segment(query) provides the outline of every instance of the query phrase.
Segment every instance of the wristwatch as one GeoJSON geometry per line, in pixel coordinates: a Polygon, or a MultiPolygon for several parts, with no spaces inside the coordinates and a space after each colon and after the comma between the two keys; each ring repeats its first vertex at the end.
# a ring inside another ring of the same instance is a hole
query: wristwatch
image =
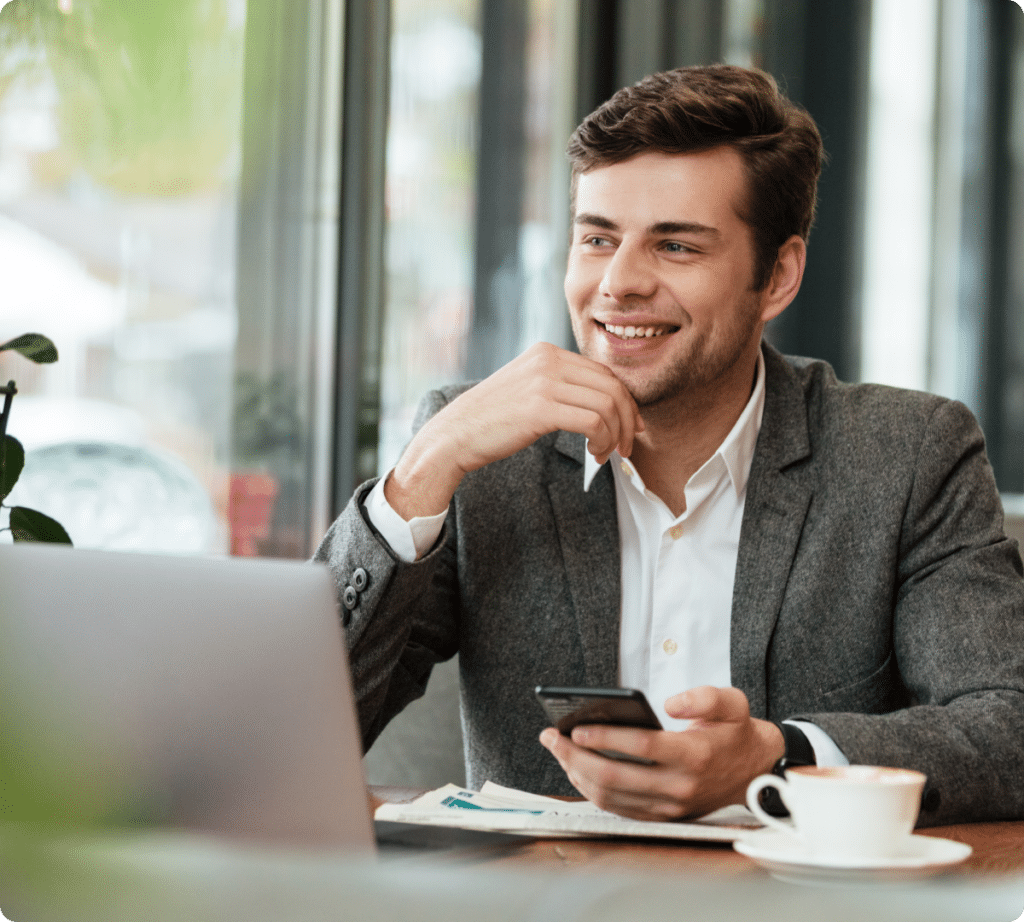
{"type": "MultiPolygon", "coordinates": [[[[794,724],[773,721],[783,734],[785,746],[784,754],[773,766],[771,773],[785,778],[785,771],[790,768],[815,765],[816,759],[813,747],[804,732],[794,724]]],[[[789,814],[777,792],[774,788],[769,787],[762,790],[760,797],[760,803],[765,812],[773,816],[788,816],[789,814]]]]}

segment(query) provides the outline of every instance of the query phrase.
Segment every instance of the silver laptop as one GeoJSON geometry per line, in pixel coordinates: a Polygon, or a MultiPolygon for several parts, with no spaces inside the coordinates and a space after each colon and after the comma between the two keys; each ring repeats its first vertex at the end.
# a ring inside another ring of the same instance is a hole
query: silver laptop
{"type": "Polygon", "coordinates": [[[8,776],[13,809],[71,826],[172,827],[231,839],[286,846],[372,850],[374,845],[348,668],[331,576],[319,565],[295,562],[141,555],[21,544],[0,546],[0,767],[8,776]]]}

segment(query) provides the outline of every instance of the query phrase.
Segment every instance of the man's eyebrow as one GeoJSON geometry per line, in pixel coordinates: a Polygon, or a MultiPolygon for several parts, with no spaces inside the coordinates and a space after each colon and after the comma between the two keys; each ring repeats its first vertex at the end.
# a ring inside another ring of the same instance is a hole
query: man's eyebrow
{"type": "Polygon", "coordinates": [[[716,228],[695,222],[675,222],[667,221],[657,223],[650,228],[651,232],[655,234],[686,234],[717,238],[721,236],[720,231],[716,228]]]}
{"type": "Polygon", "coordinates": [[[612,231],[618,230],[618,225],[611,220],[595,214],[583,213],[576,216],[574,222],[577,225],[586,225],[612,231]]]}
{"type": "MultiPolygon", "coordinates": [[[[649,232],[656,235],[675,234],[697,235],[712,238],[717,238],[721,236],[720,231],[716,228],[696,222],[663,221],[655,224],[649,228],[649,232]]],[[[588,213],[582,213],[576,216],[574,223],[578,225],[585,225],[611,231],[616,231],[620,228],[614,221],[599,215],[588,213]]]]}

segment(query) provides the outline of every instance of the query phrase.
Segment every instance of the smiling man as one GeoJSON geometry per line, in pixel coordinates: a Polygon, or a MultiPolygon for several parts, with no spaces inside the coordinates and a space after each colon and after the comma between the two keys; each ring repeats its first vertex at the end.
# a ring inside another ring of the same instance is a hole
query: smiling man
{"type": "Polygon", "coordinates": [[[1003,534],[1000,504],[979,429],[964,406],[929,395],[838,382],[825,363],[783,357],[762,341],[763,326],[787,307],[801,286],[822,152],[812,119],[760,72],[717,66],[673,70],[621,91],[584,121],[571,139],[574,225],[564,289],[579,353],[540,343],[481,383],[436,391],[424,400],[414,437],[393,472],[360,487],[317,551],[336,573],[366,745],[426,684],[432,665],[459,652],[469,783],[491,780],[542,793],[581,793],[605,808],[639,818],[677,818],[740,802],[751,778],[791,762],[882,764],[917,768],[928,774],[923,823],[1024,816],[1024,773],[1019,770],[1019,742],[1024,736],[1024,581],[1018,547],[1003,534]],[[590,726],[562,738],[547,723],[531,692],[536,684],[638,687],[662,717],[663,731],[590,726]],[[594,751],[613,749],[648,759],[650,766],[614,761],[594,751]]]}

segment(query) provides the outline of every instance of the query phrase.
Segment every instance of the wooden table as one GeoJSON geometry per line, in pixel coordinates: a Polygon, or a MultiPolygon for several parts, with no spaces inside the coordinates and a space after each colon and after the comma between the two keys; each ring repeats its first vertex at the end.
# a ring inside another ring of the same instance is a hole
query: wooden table
{"type": "MultiPolygon", "coordinates": [[[[764,877],[768,874],[746,857],[734,851],[729,844],[610,839],[554,838],[535,839],[524,837],[522,844],[502,845],[473,851],[464,856],[474,861],[499,863],[503,867],[528,867],[560,865],[572,869],[621,871],[686,870],[696,874],[708,873],[721,877],[764,877]]],[[[1024,875],[1024,821],[951,825],[920,830],[920,834],[956,840],[970,845],[974,851],[969,859],[948,873],[964,877],[980,877],[1013,874],[1024,875]]],[[[411,801],[424,791],[404,788],[373,786],[370,793],[373,807],[382,802],[401,803],[411,801]]]]}

